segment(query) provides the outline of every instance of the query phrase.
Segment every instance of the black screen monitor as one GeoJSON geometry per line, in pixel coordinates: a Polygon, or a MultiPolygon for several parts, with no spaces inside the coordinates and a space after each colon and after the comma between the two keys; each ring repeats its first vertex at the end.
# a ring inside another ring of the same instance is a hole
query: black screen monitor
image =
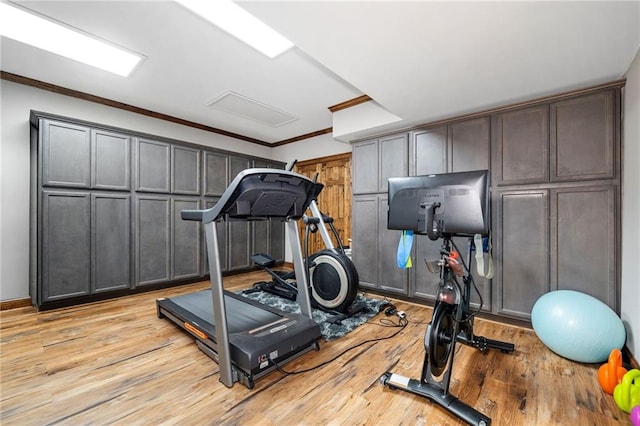
{"type": "Polygon", "coordinates": [[[471,235],[476,234],[489,235],[489,203],[488,170],[473,171],[405,177],[388,178],[388,229],[411,230],[416,233],[428,235],[430,239],[434,240],[445,234],[452,235],[471,235]]]}

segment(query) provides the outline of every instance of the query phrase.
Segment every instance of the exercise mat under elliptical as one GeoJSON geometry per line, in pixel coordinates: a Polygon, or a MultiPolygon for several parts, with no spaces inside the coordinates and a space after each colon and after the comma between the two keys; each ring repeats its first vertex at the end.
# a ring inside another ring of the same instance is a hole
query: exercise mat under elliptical
{"type": "MultiPolygon", "coordinates": [[[[368,298],[358,294],[353,304],[361,304],[367,307],[364,310],[337,322],[332,320],[336,316],[322,310],[314,308],[312,313],[313,319],[320,327],[322,336],[326,341],[334,340],[342,337],[376,315],[385,301],[381,299],[368,298]]],[[[267,292],[260,291],[247,294],[239,292],[240,295],[288,313],[300,313],[299,305],[295,302],[267,292]]]]}

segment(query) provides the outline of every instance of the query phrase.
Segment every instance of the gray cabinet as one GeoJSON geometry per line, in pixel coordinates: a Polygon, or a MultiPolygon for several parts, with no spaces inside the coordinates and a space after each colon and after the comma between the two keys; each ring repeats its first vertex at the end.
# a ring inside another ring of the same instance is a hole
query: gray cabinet
{"type": "MultiPolygon", "coordinates": [[[[431,128],[419,129],[411,132],[410,156],[410,167],[411,175],[423,175],[484,169],[488,169],[490,164],[490,120],[486,117],[474,119],[431,128]]],[[[415,235],[412,256],[413,268],[409,269],[408,288],[408,296],[434,301],[439,284],[439,275],[428,271],[425,261],[437,260],[440,256],[441,241],[431,241],[427,236],[415,235]]],[[[483,309],[490,309],[490,281],[476,275],[475,280],[483,300],[483,309]]],[[[460,238],[454,238],[463,254],[467,247],[467,240],[460,238]]],[[[472,299],[473,304],[479,304],[479,296],[474,292],[472,299]]]]}
{"type": "Polygon", "coordinates": [[[561,289],[568,289],[587,293],[606,303],[614,310],[618,309],[616,297],[616,238],[618,226],[615,211],[617,189],[614,185],[600,185],[594,186],[574,185],[561,188],[499,191],[498,196],[495,228],[499,230],[494,238],[496,266],[495,284],[497,313],[529,320],[532,307],[536,300],[546,292],[561,289]]]}
{"type": "Polygon", "coordinates": [[[135,218],[134,226],[135,232],[135,245],[136,275],[135,286],[141,286],[165,282],[170,280],[170,257],[171,253],[170,246],[170,228],[171,220],[170,197],[159,195],[144,195],[136,195],[135,218]]]}
{"type": "MultiPolygon", "coordinates": [[[[243,270],[252,266],[250,259],[252,253],[251,234],[251,223],[246,221],[228,221],[228,238],[227,242],[228,250],[228,271],[243,270]]],[[[229,171],[230,169],[229,181],[231,181],[237,174],[251,166],[251,162],[247,158],[234,156],[229,156],[229,171]]]]}
{"type": "Polygon", "coordinates": [[[490,161],[490,118],[484,117],[467,121],[463,121],[448,125],[411,131],[410,170],[410,175],[421,175],[485,169],[489,169],[490,161]]]}
{"type": "MultiPolygon", "coordinates": [[[[33,251],[30,267],[33,277],[30,288],[33,303],[42,308],[61,306],[131,293],[137,288],[164,286],[203,278],[209,271],[202,227],[199,222],[181,220],[181,210],[210,208],[239,172],[251,166],[283,168],[283,163],[224,152],[177,141],[168,140],[46,114],[33,112],[30,121],[37,131],[32,132],[32,153],[35,166],[32,182],[32,226],[38,230],[31,235],[33,251]]],[[[220,222],[216,224],[223,271],[243,271],[253,266],[249,258],[255,248],[271,253],[277,260],[284,261],[284,224],[276,221],[251,224],[244,222],[220,222]]]]}
{"type": "Polygon", "coordinates": [[[549,203],[548,190],[516,190],[500,192],[497,198],[494,229],[499,230],[493,236],[495,268],[495,297],[496,313],[529,320],[532,306],[538,298],[550,290],[549,247],[550,242],[549,203]]]}
{"type": "Polygon", "coordinates": [[[397,249],[401,232],[396,230],[391,230],[387,229],[387,195],[378,195],[378,223],[377,227],[381,230],[378,234],[378,258],[376,264],[378,271],[378,287],[380,290],[395,294],[406,295],[408,290],[408,271],[397,266],[397,249]]]}
{"type": "Polygon", "coordinates": [[[378,194],[374,195],[367,195],[353,196],[353,215],[357,220],[353,221],[352,238],[352,259],[357,269],[361,287],[376,289],[394,294],[407,295],[407,271],[398,267],[396,263],[396,254],[400,233],[401,232],[387,229],[387,200],[386,195],[378,194]]]}
{"type": "Polygon", "coordinates": [[[199,149],[183,147],[175,145],[171,145],[171,192],[175,194],[183,194],[200,195],[201,162],[200,160],[201,152],[199,149]]]}
{"type": "Polygon", "coordinates": [[[47,302],[70,297],[89,295],[91,278],[90,273],[91,263],[90,252],[90,208],[91,200],[89,192],[67,192],[51,190],[46,190],[41,193],[42,210],[40,218],[41,260],[40,270],[39,303],[47,302]]]}
{"type": "Polygon", "coordinates": [[[135,166],[136,174],[136,191],[170,193],[170,187],[171,147],[170,143],[138,138],[135,143],[136,149],[135,166]]]}
{"type": "Polygon", "coordinates": [[[468,120],[449,125],[449,171],[454,172],[489,169],[490,165],[490,121],[489,117],[482,117],[476,119],[468,120]]]}
{"type": "Polygon", "coordinates": [[[372,140],[356,143],[353,148],[352,173],[352,190],[354,194],[379,193],[387,191],[387,181],[389,177],[407,176],[409,167],[409,152],[408,137],[407,133],[403,133],[372,140]]]}
{"type": "Polygon", "coordinates": [[[551,180],[556,181],[595,179],[610,179],[615,177],[616,144],[617,126],[618,121],[615,116],[619,99],[617,91],[609,90],[553,103],[550,107],[551,139],[551,180]]]}
{"type": "Polygon", "coordinates": [[[357,143],[353,146],[352,169],[352,188],[353,194],[357,194],[374,193],[378,192],[379,181],[378,162],[378,142],[376,139],[357,143]]]}
{"type": "Polygon", "coordinates": [[[197,210],[201,208],[199,198],[185,197],[177,197],[173,196],[171,200],[171,279],[175,280],[179,280],[191,278],[196,278],[203,275],[202,270],[202,243],[203,239],[200,230],[200,222],[182,220],[181,215],[181,210],[197,210]]]}
{"type": "Polygon", "coordinates": [[[395,294],[407,295],[407,273],[396,266],[395,255],[398,241],[393,242],[393,236],[398,231],[388,231],[386,226],[387,218],[387,206],[386,195],[389,178],[409,175],[409,145],[407,132],[354,144],[352,160],[352,189],[354,195],[352,201],[352,257],[358,272],[361,286],[378,289],[395,294]]]}
{"type": "Polygon", "coordinates": [[[387,180],[391,177],[400,177],[408,175],[408,135],[404,133],[399,135],[395,135],[379,139],[378,158],[380,171],[377,192],[386,192],[388,188],[387,180]]]}
{"type": "MultiPolygon", "coordinates": [[[[352,215],[354,219],[352,223],[352,260],[358,272],[361,287],[368,288],[378,288],[378,237],[380,226],[378,202],[378,195],[357,195],[353,197],[352,215]]],[[[386,230],[386,223],[384,226],[386,230]]]]}
{"type": "Polygon", "coordinates": [[[409,277],[411,285],[408,293],[413,297],[428,300],[435,300],[436,294],[439,284],[439,274],[430,272],[426,265],[425,261],[434,261],[440,259],[440,253],[441,241],[431,241],[427,236],[417,235],[414,238],[414,249],[412,253],[412,259],[413,267],[411,268],[409,277]]]}
{"type": "Polygon", "coordinates": [[[204,169],[205,173],[204,184],[204,196],[221,196],[228,185],[229,173],[229,156],[225,154],[206,151],[204,153],[204,169]]]}
{"type": "Polygon", "coordinates": [[[422,175],[443,173],[447,171],[448,157],[448,138],[447,125],[434,128],[411,132],[411,138],[410,175],[418,176],[422,175]]]}
{"type": "Polygon", "coordinates": [[[91,193],[91,293],[97,293],[130,288],[132,280],[132,261],[131,250],[132,246],[131,229],[131,198],[129,194],[113,193],[91,193]]]}
{"type": "MultiPolygon", "coordinates": [[[[592,295],[617,311],[619,307],[620,159],[620,88],[608,88],[587,93],[560,95],[547,101],[531,102],[516,108],[508,108],[471,119],[453,119],[447,123],[413,129],[409,134],[408,175],[418,175],[484,169],[490,169],[492,235],[495,276],[490,280],[480,277],[474,265],[474,277],[483,301],[483,309],[501,316],[529,320],[532,307],[541,295],[556,289],[573,289],[592,295]]],[[[395,256],[399,235],[386,231],[386,188],[382,188],[383,176],[400,175],[392,167],[402,168],[403,148],[397,136],[354,142],[353,148],[353,251],[363,287],[373,288],[392,295],[402,293],[403,281],[396,275],[395,256]],[[388,144],[388,149],[381,148],[383,138],[388,144]]],[[[440,242],[416,235],[412,254],[413,268],[408,270],[407,296],[418,300],[433,301],[440,278],[427,270],[424,260],[436,260],[439,256],[440,242]]],[[[467,249],[467,241],[456,237],[457,248],[464,253],[467,249]]],[[[481,297],[473,293],[471,303],[477,307],[481,297]]]]}
{"type": "Polygon", "coordinates": [[[616,280],[617,276],[616,260],[618,251],[617,246],[618,222],[616,211],[618,189],[613,185],[605,185],[581,186],[551,189],[550,217],[551,221],[551,274],[550,283],[551,289],[566,289],[584,292],[606,303],[614,310],[618,309],[616,280]]]}
{"type": "Polygon", "coordinates": [[[40,144],[38,148],[43,161],[41,165],[42,169],[41,180],[43,186],[71,187],[76,188],[89,188],[91,184],[90,163],[90,128],[65,122],[60,122],[48,120],[42,120],[40,124],[40,144]]]}
{"type": "Polygon", "coordinates": [[[254,253],[270,253],[270,221],[257,221],[252,223],[252,236],[253,246],[251,252],[254,253]]]}
{"type": "Polygon", "coordinates": [[[250,258],[252,251],[250,236],[251,236],[250,223],[243,221],[230,221],[228,224],[228,254],[228,270],[231,271],[246,269],[252,265],[250,258]]]}
{"type": "MultiPolygon", "coordinates": [[[[280,221],[270,221],[269,224],[269,240],[270,244],[268,253],[277,261],[280,262],[285,260],[285,226],[284,222],[280,221]]],[[[254,252],[258,252],[260,250],[254,250],[254,252]]]]}
{"type": "Polygon", "coordinates": [[[91,137],[91,186],[96,189],[129,191],[131,187],[131,137],[129,136],[100,129],[92,129],[90,133],[91,137]]]}
{"type": "Polygon", "coordinates": [[[498,185],[507,185],[548,182],[549,178],[549,106],[545,104],[499,114],[493,117],[493,143],[494,147],[493,170],[493,182],[498,185]]]}

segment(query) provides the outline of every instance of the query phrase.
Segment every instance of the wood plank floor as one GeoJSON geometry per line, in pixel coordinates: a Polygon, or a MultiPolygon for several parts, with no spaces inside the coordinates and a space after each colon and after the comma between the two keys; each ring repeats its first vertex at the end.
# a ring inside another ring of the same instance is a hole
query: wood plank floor
{"type": "MultiPolygon", "coordinates": [[[[218,382],[218,366],[197,348],[192,338],[169,321],[157,318],[155,300],[206,288],[208,282],[191,285],[75,307],[37,313],[33,308],[20,308],[1,312],[1,389],[0,424],[5,425],[93,424],[152,425],[299,425],[456,425],[464,424],[428,400],[397,390],[391,390],[377,383],[380,375],[389,370],[408,377],[419,378],[424,354],[423,342],[426,325],[431,316],[431,308],[394,300],[397,308],[406,311],[410,324],[394,339],[362,345],[324,367],[310,373],[286,376],[276,371],[259,380],[252,391],[239,384],[230,389],[218,382]]],[[[575,363],[557,356],[544,347],[531,330],[484,320],[476,320],[476,334],[515,343],[516,353],[506,355],[496,351],[483,352],[461,345],[457,346],[450,392],[492,418],[494,425],[601,425],[630,424],[628,416],[616,407],[611,397],[603,393],[597,383],[597,366],[575,363]]],[[[298,370],[316,365],[349,347],[368,339],[390,335],[398,329],[382,327],[379,321],[385,314],[380,314],[342,339],[321,343],[320,352],[309,352],[286,366],[287,370],[298,370]]],[[[241,289],[267,277],[261,271],[225,278],[226,289],[241,289]]]]}

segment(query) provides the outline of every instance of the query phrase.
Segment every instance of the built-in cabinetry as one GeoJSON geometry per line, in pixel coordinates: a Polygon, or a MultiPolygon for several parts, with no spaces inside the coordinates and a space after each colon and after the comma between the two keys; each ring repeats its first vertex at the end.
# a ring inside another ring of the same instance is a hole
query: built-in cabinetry
{"type": "MultiPolygon", "coordinates": [[[[619,308],[618,280],[619,270],[618,252],[620,227],[620,87],[612,86],[552,98],[518,107],[505,108],[471,118],[454,120],[401,133],[353,143],[353,257],[361,278],[361,286],[420,300],[433,300],[438,284],[438,276],[428,272],[423,259],[438,259],[440,243],[418,235],[413,245],[413,268],[402,270],[396,266],[396,253],[400,232],[386,230],[386,179],[390,177],[484,169],[490,170],[493,257],[496,274],[491,281],[476,275],[476,283],[483,300],[483,309],[494,314],[528,320],[533,304],[543,294],[554,289],[573,289],[597,297],[615,310],[619,308]]],[[[454,240],[462,251],[466,251],[466,241],[458,238],[454,240]]],[[[477,307],[479,300],[477,293],[472,300],[477,307]]]]}
{"type": "Polygon", "coordinates": [[[546,292],[558,289],[569,289],[585,292],[603,301],[615,310],[619,309],[618,278],[619,271],[618,256],[620,220],[620,90],[608,89],[493,115],[493,164],[492,173],[494,246],[496,250],[496,275],[493,283],[495,312],[527,319],[536,300],[546,292]]]}
{"type": "MultiPolygon", "coordinates": [[[[144,288],[195,280],[204,277],[208,272],[203,234],[199,223],[181,220],[181,210],[211,207],[239,171],[251,167],[272,167],[283,168],[284,164],[160,138],[34,112],[32,116],[33,131],[32,152],[34,171],[32,199],[32,264],[31,293],[34,304],[43,307],[73,303],[144,288]]],[[[280,223],[222,222],[218,224],[222,271],[236,271],[252,267],[248,256],[255,251],[270,252],[277,260],[284,260],[284,225],[280,223]]]]}

